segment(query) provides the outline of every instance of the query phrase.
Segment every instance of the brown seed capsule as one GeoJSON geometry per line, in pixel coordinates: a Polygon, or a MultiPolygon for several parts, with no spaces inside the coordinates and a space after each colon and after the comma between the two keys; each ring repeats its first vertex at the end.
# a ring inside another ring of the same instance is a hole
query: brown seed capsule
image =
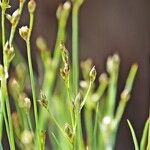
{"type": "Polygon", "coordinates": [[[71,126],[67,123],[65,123],[64,130],[68,137],[71,139],[73,135],[73,130],[71,126]]]}
{"type": "Polygon", "coordinates": [[[64,63],[68,63],[69,59],[69,53],[65,46],[63,42],[61,42],[60,47],[60,49],[62,53],[62,59],[64,63]]]}

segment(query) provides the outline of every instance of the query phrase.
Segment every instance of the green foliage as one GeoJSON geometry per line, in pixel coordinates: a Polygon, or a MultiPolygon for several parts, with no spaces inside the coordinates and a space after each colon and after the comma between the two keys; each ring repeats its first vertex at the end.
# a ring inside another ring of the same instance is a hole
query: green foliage
{"type": "MultiPolygon", "coordinates": [[[[39,76],[36,76],[32,65],[31,48],[32,41],[31,38],[34,22],[36,6],[36,0],[29,0],[28,4],[29,20],[29,25],[22,26],[19,30],[20,37],[25,41],[27,52],[27,64],[24,60],[20,52],[16,47],[14,43],[15,32],[18,30],[18,25],[24,6],[25,0],[19,0],[19,8],[11,15],[5,13],[9,7],[9,1],[2,0],[1,4],[2,16],[1,22],[2,34],[3,62],[0,66],[0,104],[0,141],[2,142],[4,132],[3,131],[5,126],[10,148],[12,150],[18,149],[26,150],[30,150],[34,149],[39,150],[49,149],[46,140],[50,140],[52,149],[71,150],[69,149],[80,150],[85,149],[94,150],[98,149],[109,150],[114,148],[118,127],[127,103],[130,97],[133,84],[138,68],[137,64],[132,65],[126,82],[125,87],[120,96],[120,101],[116,111],[115,109],[120,62],[120,59],[117,53],[108,57],[106,68],[107,72],[100,75],[98,87],[95,81],[97,77],[96,67],[92,63],[91,59],[81,62],[81,73],[80,73],[78,55],[79,48],[78,39],[79,35],[78,26],[78,22],[79,10],[85,0],[73,0],[72,2],[68,1],[58,7],[56,14],[58,21],[58,32],[54,50],[51,52],[42,36],[37,38],[36,43],[39,55],[37,62],[39,66],[39,76]],[[72,12],[72,60],[65,45],[66,35],[66,26],[70,12],[72,12]],[[11,26],[10,35],[8,39],[6,37],[5,18],[9,19],[11,26]],[[8,89],[15,105],[15,109],[11,114],[10,97],[8,93],[8,89]],[[13,70],[9,75],[10,66],[11,62],[14,66],[13,70]],[[79,81],[79,73],[83,75],[83,80],[79,81]]],[[[146,124],[141,144],[141,147],[144,147],[146,142],[145,139],[147,131],[148,125],[146,124]]],[[[129,122],[134,140],[137,144],[132,127],[129,122]]],[[[2,146],[0,142],[0,150],[2,146]]]]}
{"type": "Polygon", "coordinates": [[[135,150],[149,150],[150,148],[149,144],[150,142],[150,138],[149,140],[150,135],[149,128],[150,124],[150,120],[148,118],[147,120],[144,127],[142,136],[140,144],[138,144],[138,143],[135,132],[129,120],[127,120],[128,124],[128,125],[130,129],[134,144],[135,150]]]}

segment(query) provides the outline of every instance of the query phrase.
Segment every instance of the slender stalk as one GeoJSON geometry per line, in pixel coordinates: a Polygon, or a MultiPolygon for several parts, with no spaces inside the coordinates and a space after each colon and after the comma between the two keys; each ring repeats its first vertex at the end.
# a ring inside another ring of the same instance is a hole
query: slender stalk
{"type": "MultiPolygon", "coordinates": [[[[6,110],[7,110],[8,122],[9,122],[9,128],[10,130],[9,131],[10,132],[10,138],[11,138],[11,147],[10,147],[12,150],[15,150],[14,133],[13,133],[12,117],[11,117],[10,103],[9,103],[8,92],[7,92],[8,90],[7,90],[7,86],[6,86],[6,97],[5,98],[6,98],[6,110]]],[[[6,85],[6,84],[5,84],[6,85]]]]}
{"type": "MultiPolygon", "coordinates": [[[[52,96],[52,92],[53,92],[56,79],[57,76],[56,76],[61,56],[60,48],[60,44],[62,41],[64,42],[66,38],[66,26],[70,11],[70,5],[71,5],[69,1],[66,1],[62,7],[63,7],[62,12],[61,10],[60,18],[58,18],[59,23],[58,24],[58,30],[56,42],[54,50],[53,60],[51,69],[47,70],[45,70],[44,83],[46,82],[48,84],[44,84],[43,88],[42,86],[42,92],[43,90],[46,96],[48,100],[49,98],[48,105],[50,108],[50,101],[52,96]]],[[[46,124],[48,118],[43,109],[40,111],[39,120],[40,128],[43,128],[46,124]]]]}
{"type": "Polygon", "coordinates": [[[24,1],[22,2],[20,2],[19,11],[19,17],[16,22],[15,25],[12,25],[9,39],[9,45],[11,46],[13,42],[16,30],[17,27],[22,13],[24,5],[24,1]]]}
{"type": "Polygon", "coordinates": [[[33,133],[34,133],[33,130],[32,126],[31,119],[29,114],[27,114],[27,119],[30,131],[33,133]]]}
{"type": "MultiPolygon", "coordinates": [[[[10,139],[9,126],[8,124],[6,112],[4,104],[4,98],[2,94],[2,90],[1,92],[0,90],[1,94],[0,93],[1,101],[1,112],[4,117],[5,124],[6,128],[7,136],[8,136],[9,144],[12,144],[11,143],[10,139]]],[[[3,128],[3,124],[1,124],[0,133],[0,142],[2,139],[2,134],[3,128]]],[[[10,145],[10,146],[11,146],[12,145],[10,145]]]]}
{"type": "Polygon", "coordinates": [[[78,20],[79,8],[77,4],[75,3],[74,2],[72,13],[72,76],[73,84],[73,88],[75,92],[74,94],[77,95],[78,91],[79,77],[79,61],[78,54],[79,56],[78,51],[79,47],[78,45],[79,41],[78,36],[78,20]]]}
{"type": "Polygon", "coordinates": [[[27,51],[28,62],[29,70],[30,78],[32,93],[33,102],[34,112],[35,119],[36,133],[38,145],[40,144],[39,139],[39,133],[38,135],[39,131],[39,127],[38,118],[37,106],[36,93],[35,86],[35,82],[34,77],[32,64],[31,53],[31,45],[30,40],[33,27],[34,15],[33,13],[30,13],[30,21],[29,30],[28,37],[26,41],[27,51]]]}
{"type": "MultiPolygon", "coordinates": [[[[7,81],[6,74],[8,73],[8,69],[7,58],[6,56],[4,46],[5,48],[5,16],[6,6],[4,6],[5,5],[5,1],[3,1],[2,4],[3,6],[0,7],[2,7],[1,19],[2,19],[1,25],[2,29],[2,39],[3,55],[3,62],[5,75],[3,76],[2,81],[1,87],[2,89],[2,96],[4,99],[3,103],[4,101],[3,110],[4,108],[5,109],[5,103],[6,101],[6,108],[8,118],[9,126],[9,133],[8,137],[10,134],[10,140],[11,144],[10,148],[13,150],[15,150],[15,145],[14,140],[13,129],[11,115],[9,100],[8,96],[7,87],[7,81]]],[[[7,123],[5,119],[6,127],[7,125],[7,123]]],[[[6,110],[4,110],[4,113],[6,112],[5,111],[6,110]]],[[[7,116],[4,114],[2,114],[6,116],[5,117],[7,116]]],[[[8,130],[7,127],[5,128],[8,130]]]]}
{"type": "Polygon", "coordinates": [[[96,110],[95,114],[96,113],[94,125],[93,136],[93,146],[94,150],[96,150],[97,146],[97,136],[98,122],[98,114],[99,106],[99,102],[97,102],[96,110]]]}
{"type": "Polygon", "coordinates": [[[66,138],[72,148],[72,142],[71,141],[66,134],[57,121],[51,112],[46,108],[47,111],[50,117],[56,125],[64,137],[66,138]]]}

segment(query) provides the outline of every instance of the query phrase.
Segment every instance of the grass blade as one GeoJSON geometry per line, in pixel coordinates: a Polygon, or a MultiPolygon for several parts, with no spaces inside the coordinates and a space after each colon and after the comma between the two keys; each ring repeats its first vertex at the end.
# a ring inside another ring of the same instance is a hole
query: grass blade
{"type": "Polygon", "coordinates": [[[148,119],[145,124],[142,136],[140,146],[140,150],[145,150],[146,148],[146,146],[148,135],[149,122],[150,120],[148,119]]]}
{"type": "Polygon", "coordinates": [[[132,126],[129,120],[127,120],[128,125],[130,129],[133,140],[134,144],[135,150],[139,150],[138,144],[137,140],[136,135],[132,126]]]}

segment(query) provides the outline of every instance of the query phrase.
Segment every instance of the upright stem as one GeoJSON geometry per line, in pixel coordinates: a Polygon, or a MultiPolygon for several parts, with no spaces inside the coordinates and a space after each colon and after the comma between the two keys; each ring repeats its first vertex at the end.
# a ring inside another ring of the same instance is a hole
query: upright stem
{"type": "Polygon", "coordinates": [[[73,84],[73,88],[75,92],[75,94],[76,96],[78,92],[79,76],[79,61],[78,54],[79,56],[78,51],[79,47],[78,46],[79,41],[78,38],[78,17],[79,9],[76,3],[73,5],[72,16],[72,76],[73,84]]]}
{"type": "MultiPolygon", "coordinates": [[[[4,46],[5,48],[5,14],[6,8],[3,7],[5,6],[1,6],[2,8],[2,17],[1,15],[2,20],[1,24],[2,30],[2,38],[3,54],[3,61],[4,69],[5,73],[2,79],[2,85],[1,83],[2,92],[2,96],[4,100],[3,101],[3,114],[5,118],[4,118],[6,126],[6,128],[7,132],[8,132],[8,124],[9,122],[9,133],[6,134],[11,137],[9,137],[10,139],[10,143],[11,147],[9,147],[13,150],[15,150],[14,136],[12,123],[11,114],[9,101],[7,87],[7,81],[6,74],[8,73],[8,69],[7,58],[6,56],[4,46]],[[5,101],[6,103],[6,110],[8,119],[8,123],[7,123],[6,119],[5,110],[5,101]]],[[[6,2],[2,2],[3,4],[6,2]]]]}
{"type": "Polygon", "coordinates": [[[39,126],[38,119],[37,104],[36,97],[35,82],[34,77],[32,64],[31,53],[31,46],[30,39],[33,27],[34,15],[33,13],[30,13],[30,21],[29,30],[28,37],[26,41],[27,51],[28,62],[29,70],[31,85],[32,93],[33,103],[34,111],[35,121],[36,129],[37,143],[38,141],[37,145],[38,145],[40,144],[39,139],[39,126]]]}

